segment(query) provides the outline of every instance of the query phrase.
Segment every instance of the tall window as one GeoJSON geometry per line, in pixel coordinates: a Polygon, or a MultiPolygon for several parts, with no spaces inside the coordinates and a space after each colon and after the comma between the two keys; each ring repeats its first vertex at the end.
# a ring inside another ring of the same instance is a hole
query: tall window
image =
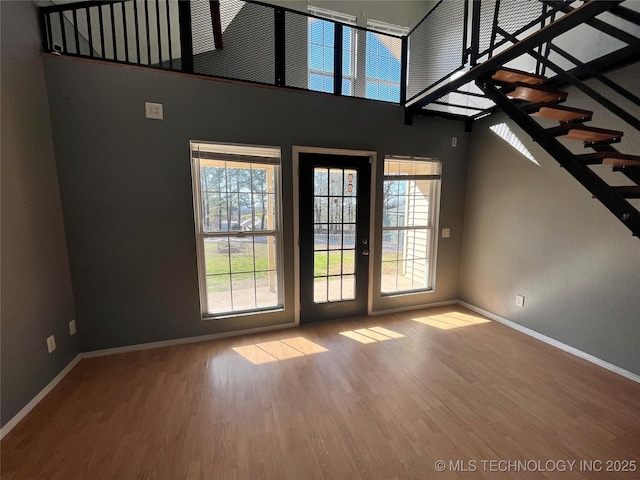
{"type": "Polygon", "coordinates": [[[394,102],[400,102],[401,63],[402,45],[401,39],[383,34],[389,34],[401,36],[408,33],[409,29],[377,21],[369,20],[366,28],[379,32],[367,31],[366,42],[366,77],[365,94],[366,98],[394,102]]]}
{"type": "MultiPolygon", "coordinates": [[[[355,17],[315,7],[309,7],[309,13],[329,20],[324,20],[317,18],[309,17],[308,37],[309,89],[331,93],[333,92],[335,32],[335,24],[332,20],[351,25],[355,25],[355,17]]],[[[355,41],[356,33],[354,29],[345,25],[342,32],[342,81],[341,94],[346,95],[352,95],[355,75],[355,41]]]]}
{"type": "Polygon", "coordinates": [[[385,161],[383,191],[383,226],[381,290],[383,294],[391,294],[432,289],[434,276],[434,243],[437,226],[440,183],[441,163],[437,160],[396,157],[387,157],[385,161]]]}
{"type": "Polygon", "coordinates": [[[282,306],[281,235],[279,215],[280,209],[279,185],[280,177],[280,150],[276,148],[200,143],[191,142],[194,203],[198,246],[198,262],[201,302],[203,316],[218,316],[222,314],[277,308],[282,306]]]}

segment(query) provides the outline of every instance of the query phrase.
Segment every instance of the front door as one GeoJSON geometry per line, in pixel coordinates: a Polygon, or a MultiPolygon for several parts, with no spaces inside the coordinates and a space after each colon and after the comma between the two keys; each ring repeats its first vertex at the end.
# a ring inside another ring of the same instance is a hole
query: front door
{"type": "Polygon", "coordinates": [[[300,189],[300,266],[301,322],[306,323],[367,314],[367,304],[369,267],[370,165],[369,157],[304,153],[299,153],[300,189]]]}

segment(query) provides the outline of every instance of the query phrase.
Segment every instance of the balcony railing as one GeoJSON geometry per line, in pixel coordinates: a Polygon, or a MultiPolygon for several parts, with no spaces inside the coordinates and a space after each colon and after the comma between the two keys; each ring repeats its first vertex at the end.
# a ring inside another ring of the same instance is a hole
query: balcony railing
{"type": "MultiPolygon", "coordinates": [[[[40,8],[43,49],[48,52],[276,86],[320,91],[340,95],[382,100],[413,107],[430,92],[439,89],[475,66],[499,54],[511,45],[563,16],[583,1],[513,0],[441,0],[406,36],[394,35],[256,1],[226,0],[100,0],[49,6],[40,8]]],[[[471,81],[420,107],[422,112],[445,116],[478,118],[492,111],[494,105],[471,81]]],[[[555,72],[546,71],[544,59],[559,55],[565,57],[558,62],[564,67],[573,68],[575,57],[563,55],[568,47],[550,40],[517,60],[517,68],[553,76],[555,72]]],[[[615,24],[592,18],[589,24],[630,45],[628,54],[638,47],[638,39],[615,24]]],[[[594,58],[603,53],[594,48],[594,58]]],[[[582,58],[584,64],[592,58],[582,58]]]]}
{"type": "Polygon", "coordinates": [[[406,38],[255,1],[225,0],[216,1],[202,0],[183,1],[169,0],[142,1],[130,0],[102,0],[41,7],[40,11],[44,51],[61,54],[184,72],[282,87],[316,90],[335,94],[404,103],[406,59],[406,38]]]}

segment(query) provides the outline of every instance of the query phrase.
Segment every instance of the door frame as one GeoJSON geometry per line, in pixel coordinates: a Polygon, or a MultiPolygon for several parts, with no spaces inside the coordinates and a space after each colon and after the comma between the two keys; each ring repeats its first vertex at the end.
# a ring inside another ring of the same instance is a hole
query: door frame
{"type": "Polygon", "coordinates": [[[295,322],[296,326],[300,325],[301,300],[300,281],[300,240],[299,217],[299,153],[311,153],[368,157],[371,167],[370,209],[369,228],[369,274],[367,292],[367,315],[372,315],[373,297],[373,275],[375,244],[376,240],[375,233],[376,205],[375,201],[376,195],[377,152],[373,151],[356,150],[301,146],[293,145],[292,150],[293,201],[294,253],[294,272],[295,286],[294,290],[295,322]]]}

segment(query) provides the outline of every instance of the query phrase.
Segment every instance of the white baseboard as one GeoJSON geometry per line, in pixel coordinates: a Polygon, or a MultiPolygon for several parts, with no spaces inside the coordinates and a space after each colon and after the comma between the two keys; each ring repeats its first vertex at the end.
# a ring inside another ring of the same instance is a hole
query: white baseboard
{"type": "Polygon", "coordinates": [[[0,430],[0,440],[4,438],[4,437],[40,403],[80,361],[82,357],[82,354],[78,354],[51,382],[47,385],[24,407],[8,422],[0,430]]]}
{"type": "Polygon", "coordinates": [[[297,327],[294,323],[288,323],[286,324],[255,328],[243,330],[226,332],[190,337],[154,342],[126,346],[100,350],[96,350],[82,353],[82,358],[92,358],[111,355],[165,347],[181,345],[186,344],[203,342],[217,339],[233,337],[249,334],[260,333],[297,327]]]}
{"type": "MultiPolygon", "coordinates": [[[[235,336],[292,328],[298,326],[294,324],[287,324],[275,326],[262,327],[240,331],[236,331],[141,344],[87,352],[79,354],[42,390],[0,430],[0,440],[4,438],[37,404],[41,402],[66,375],[84,358],[92,358],[123,353],[194,343],[235,336]]],[[[372,312],[371,316],[458,304],[495,321],[592,363],[638,383],[640,383],[640,376],[554,339],[461,300],[453,300],[422,305],[372,312]]]]}
{"type": "Polygon", "coordinates": [[[547,336],[485,310],[463,301],[457,301],[458,304],[495,321],[557,348],[622,376],[640,384],[640,375],[634,373],[612,364],[592,355],[547,336]]]}
{"type": "Polygon", "coordinates": [[[452,300],[450,301],[437,302],[433,303],[416,305],[414,306],[400,307],[393,309],[379,310],[370,312],[370,316],[375,316],[402,312],[409,311],[446,306],[458,304],[460,302],[457,300],[452,300]]]}
{"type": "Polygon", "coordinates": [[[46,396],[78,363],[82,359],[98,357],[131,352],[165,347],[185,344],[202,342],[217,339],[256,333],[285,329],[295,327],[295,324],[288,324],[256,328],[244,330],[176,339],[172,340],[133,345],[108,349],[85,352],[79,354],[41,391],[3,427],[0,430],[0,440],[6,436],[11,430],[33,410],[37,404],[43,400],[46,396]]]}

